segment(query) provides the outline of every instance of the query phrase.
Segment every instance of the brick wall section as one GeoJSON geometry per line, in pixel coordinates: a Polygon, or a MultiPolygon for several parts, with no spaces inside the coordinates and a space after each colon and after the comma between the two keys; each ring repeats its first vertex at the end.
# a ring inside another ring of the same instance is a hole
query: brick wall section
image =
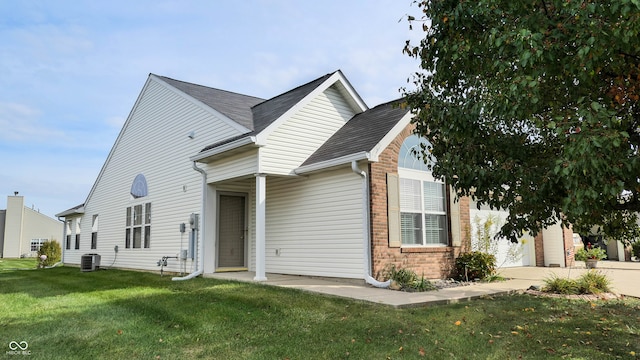
{"type": "Polygon", "coordinates": [[[535,256],[536,266],[539,267],[545,267],[544,252],[543,239],[542,235],[542,231],[540,231],[536,236],[534,240],[535,244],[535,256]]]}
{"type": "Polygon", "coordinates": [[[413,134],[414,125],[409,125],[401,132],[379,156],[379,162],[369,164],[371,230],[372,262],[372,276],[382,281],[385,271],[392,265],[401,268],[411,269],[418,275],[429,279],[446,278],[452,275],[455,259],[460,252],[470,248],[469,230],[470,224],[469,199],[465,198],[460,199],[460,214],[462,246],[454,247],[389,248],[388,243],[387,206],[387,173],[398,173],[398,156],[401,145],[405,139],[413,134]]]}

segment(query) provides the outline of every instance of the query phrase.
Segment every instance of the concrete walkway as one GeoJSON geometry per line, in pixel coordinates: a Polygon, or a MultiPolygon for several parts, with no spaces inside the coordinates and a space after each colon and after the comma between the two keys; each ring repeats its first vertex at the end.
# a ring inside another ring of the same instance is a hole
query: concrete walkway
{"type": "MultiPolygon", "coordinates": [[[[562,277],[568,276],[575,278],[587,271],[582,263],[578,263],[574,268],[552,268],[532,267],[510,268],[501,269],[497,272],[510,280],[500,282],[486,283],[479,283],[471,285],[426,292],[412,293],[377,288],[366,285],[361,281],[340,279],[319,278],[274,274],[267,274],[267,281],[262,284],[298,289],[329,295],[350,298],[369,302],[383,304],[399,308],[404,307],[426,306],[453,303],[470,300],[486,296],[501,295],[526,290],[532,285],[544,285],[544,279],[555,275],[562,277]]],[[[640,263],[627,263],[602,261],[598,263],[598,268],[612,280],[614,292],[627,296],[632,296],[640,298],[640,263]]],[[[254,272],[229,272],[227,273],[217,273],[209,276],[213,278],[247,282],[253,282],[254,272]]]]}

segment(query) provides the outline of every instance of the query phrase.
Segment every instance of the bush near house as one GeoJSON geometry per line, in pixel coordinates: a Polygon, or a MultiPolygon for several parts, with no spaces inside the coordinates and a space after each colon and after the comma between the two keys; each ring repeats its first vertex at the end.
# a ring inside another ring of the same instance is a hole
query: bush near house
{"type": "Polygon", "coordinates": [[[419,277],[414,271],[402,268],[397,268],[393,264],[386,272],[386,278],[391,279],[400,290],[412,292],[421,292],[425,291],[436,290],[436,288],[429,280],[424,278],[424,276],[419,277]]]}
{"type": "Polygon", "coordinates": [[[635,259],[640,259],[640,241],[637,241],[631,244],[632,252],[632,256],[634,256],[637,258],[635,259]]]}
{"type": "Polygon", "coordinates": [[[496,267],[496,258],[494,255],[478,251],[473,251],[466,253],[464,253],[457,257],[455,265],[456,275],[458,279],[466,281],[475,280],[482,280],[494,274],[496,267]]]}
{"type": "Polygon", "coordinates": [[[61,254],[62,252],[60,244],[56,240],[52,239],[52,240],[44,242],[41,246],[38,252],[38,258],[42,266],[51,266],[55,264],[61,260],[61,254]],[[42,255],[46,255],[46,259],[43,261],[40,260],[42,255]]]}

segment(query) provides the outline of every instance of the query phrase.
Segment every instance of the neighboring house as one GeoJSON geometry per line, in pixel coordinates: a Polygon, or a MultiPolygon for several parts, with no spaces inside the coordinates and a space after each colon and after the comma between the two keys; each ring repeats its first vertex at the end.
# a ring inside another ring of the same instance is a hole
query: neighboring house
{"type": "Polygon", "coordinates": [[[35,210],[24,206],[24,197],[16,195],[7,197],[7,208],[4,210],[0,210],[0,258],[16,258],[36,256],[40,247],[45,241],[54,240],[60,241],[62,237],[62,223],[35,210]]]}
{"type": "MultiPolygon", "coordinates": [[[[469,249],[470,211],[468,198],[455,201],[448,185],[433,178],[424,163],[411,153],[423,141],[414,134],[410,111],[393,101],[370,109],[339,70],[267,100],[150,74],[85,203],[56,215],[65,218],[64,263],[79,264],[83,254],[98,253],[103,266],[149,270],[157,270],[160,263],[167,271],[188,273],[188,277],[225,271],[254,271],[256,280],[265,280],[268,273],[290,274],[377,280],[391,266],[409,268],[431,279],[450,275],[456,255],[469,249]]],[[[542,260],[541,241],[530,254],[534,264],[542,260]]]]}

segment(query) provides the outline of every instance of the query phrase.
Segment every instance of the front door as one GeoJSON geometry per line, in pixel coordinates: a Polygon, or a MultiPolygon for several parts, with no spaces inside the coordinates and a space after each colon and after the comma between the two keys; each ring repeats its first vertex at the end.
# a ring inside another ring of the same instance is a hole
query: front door
{"type": "Polygon", "coordinates": [[[241,195],[220,195],[219,199],[218,254],[218,268],[246,268],[245,257],[245,196],[241,195]]]}

